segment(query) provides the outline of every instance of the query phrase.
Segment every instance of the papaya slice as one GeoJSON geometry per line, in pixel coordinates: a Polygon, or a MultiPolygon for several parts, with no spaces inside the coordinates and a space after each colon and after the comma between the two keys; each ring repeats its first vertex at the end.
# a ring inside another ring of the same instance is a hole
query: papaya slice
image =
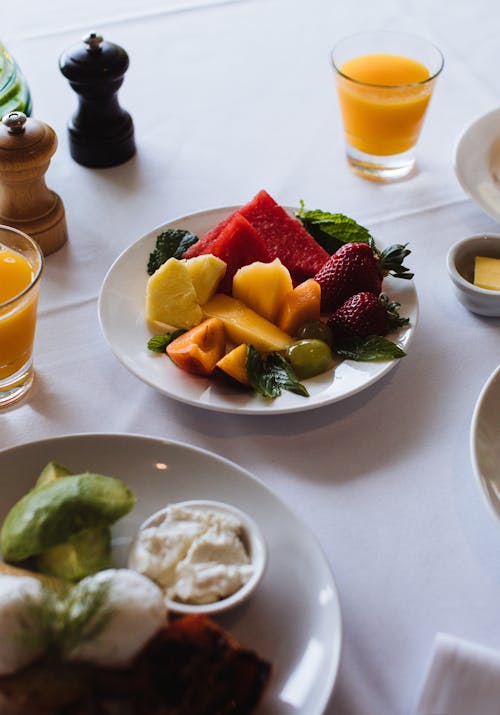
{"type": "Polygon", "coordinates": [[[192,374],[210,376],[213,372],[217,363],[223,356],[225,352],[226,336],[223,322],[218,318],[212,317],[203,321],[178,337],[167,346],[166,351],[169,356],[178,367],[192,374]]]}

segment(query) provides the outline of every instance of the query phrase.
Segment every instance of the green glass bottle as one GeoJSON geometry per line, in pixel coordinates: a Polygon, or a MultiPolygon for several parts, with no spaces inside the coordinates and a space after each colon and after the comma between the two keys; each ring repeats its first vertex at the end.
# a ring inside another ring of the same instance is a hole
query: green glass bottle
{"type": "Polygon", "coordinates": [[[21,111],[28,116],[31,114],[32,108],[31,98],[29,88],[24,77],[21,72],[20,68],[1,42],[0,43],[0,121],[7,112],[16,111],[21,111]]]}

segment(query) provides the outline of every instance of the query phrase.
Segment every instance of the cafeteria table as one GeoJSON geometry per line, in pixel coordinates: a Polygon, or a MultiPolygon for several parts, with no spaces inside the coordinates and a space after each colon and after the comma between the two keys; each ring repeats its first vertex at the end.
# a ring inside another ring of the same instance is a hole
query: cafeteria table
{"type": "MultiPolygon", "coordinates": [[[[97,0],[43,3],[28,1],[2,9],[1,38],[21,66],[31,88],[35,116],[53,126],[60,142],[46,175],[47,184],[63,198],[70,240],[45,261],[35,348],[36,381],[28,397],[0,415],[0,449],[59,435],[78,433],[134,433],[178,441],[208,450],[239,464],[265,483],[315,535],[333,572],[342,611],[342,653],[334,690],[325,712],[329,715],[410,715],[417,701],[436,632],[444,632],[500,650],[500,527],[486,506],[470,465],[469,438],[472,413],[481,388],[500,362],[500,320],[472,314],[457,300],[446,272],[446,254],[452,243],[471,234],[500,232],[497,221],[473,202],[455,177],[454,158],[457,141],[470,124],[500,104],[497,28],[500,12],[495,0],[457,1],[453,7],[428,0],[362,0],[352,4],[321,0],[97,0]],[[272,415],[229,414],[183,403],[164,395],[138,379],[113,356],[100,329],[97,310],[100,287],[113,261],[141,236],[172,219],[206,209],[244,204],[264,187],[281,205],[319,208],[353,217],[384,244],[408,243],[419,307],[418,321],[406,357],[378,381],[346,399],[307,411],[272,415]],[[348,169],[329,53],[337,38],[370,29],[401,30],[428,37],[446,57],[418,143],[417,173],[408,179],[386,185],[361,179],[348,169]],[[118,98],[134,119],[137,153],[130,161],[110,169],[88,169],[71,160],[66,129],[77,99],[58,67],[59,56],[92,29],[126,49],[131,61],[118,98]]],[[[307,563],[297,565],[302,579],[308,578],[307,563]]]]}

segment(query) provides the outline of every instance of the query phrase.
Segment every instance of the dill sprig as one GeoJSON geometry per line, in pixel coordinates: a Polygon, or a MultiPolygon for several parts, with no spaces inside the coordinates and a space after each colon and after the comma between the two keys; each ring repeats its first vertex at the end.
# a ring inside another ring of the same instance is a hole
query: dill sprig
{"type": "Polygon", "coordinates": [[[98,636],[105,626],[112,613],[108,598],[110,586],[110,581],[96,582],[85,580],[75,587],[63,585],[57,588],[42,582],[39,597],[25,596],[25,610],[20,620],[20,638],[28,645],[41,648],[59,658],[79,645],[98,636]]]}

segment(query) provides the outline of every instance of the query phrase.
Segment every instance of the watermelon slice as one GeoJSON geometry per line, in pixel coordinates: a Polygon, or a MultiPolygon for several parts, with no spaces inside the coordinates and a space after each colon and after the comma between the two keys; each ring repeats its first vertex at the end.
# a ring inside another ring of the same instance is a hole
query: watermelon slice
{"type": "Polygon", "coordinates": [[[298,220],[290,216],[265,190],[261,190],[251,201],[218,224],[187,250],[183,257],[188,258],[206,253],[210,253],[222,257],[213,250],[220,236],[237,214],[244,217],[261,237],[269,255],[265,262],[279,258],[290,272],[295,284],[314,276],[329,258],[329,254],[313,239],[298,220]]]}
{"type": "Polygon", "coordinates": [[[207,249],[209,245],[217,239],[222,229],[226,227],[235,215],[237,211],[224,219],[195,243],[189,247],[182,257],[186,259],[203,254],[210,253],[207,249]]]}
{"type": "Polygon", "coordinates": [[[250,202],[240,209],[239,213],[247,219],[261,236],[265,243],[272,260],[277,257],[289,270],[295,282],[300,282],[313,276],[329,258],[329,254],[315,241],[298,220],[290,216],[265,190],[261,190],[250,202]]]}
{"type": "Polygon", "coordinates": [[[261,237],[248,221],[237,212],[223,222],[224,224],[217,236],[206,242],[198,255],[209,253],[216,256],[226,262],[227,266],[226,272],[218,288],[218,292],[231,293],[233,276],[240,267],[258,261],[266,263],[272,260],[261,237]]]}

